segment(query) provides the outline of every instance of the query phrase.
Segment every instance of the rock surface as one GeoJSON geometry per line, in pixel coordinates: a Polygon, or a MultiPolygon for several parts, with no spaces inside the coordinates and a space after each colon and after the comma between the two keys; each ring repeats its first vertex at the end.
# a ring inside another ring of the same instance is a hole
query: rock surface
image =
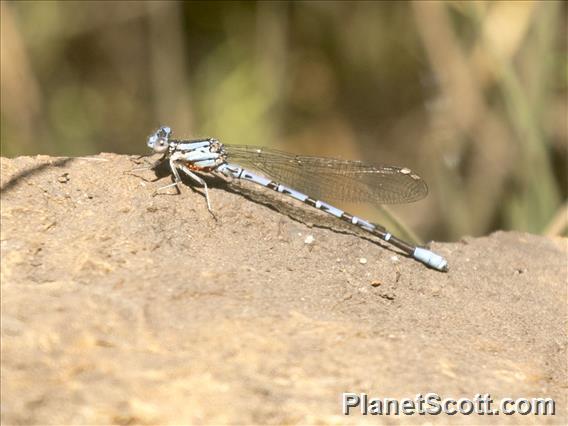
{"type": "MultiPolygon", "coordinates": [[[[387,416],[342,415],[341,392],[367,393],[371,397],[413,398],[417,393],[435,392],[442,398],[471,398],[478,393],[490,393],[494,400],[504,397],[550,397],[556,400],[556,416],[403,416],[402,421],[418,423],[513,424],[566,424],[567,342],[567,241],[509,232],[448,244],[433,244],[433,248],[450,261],[450,273],[435,272],[389,248],[359,237],[317,211],[258,187],[209,180],[216,219],[209,214],[200,192],[186,187],[180,196],[151,196],[154,190],[170,181],[148,182],[126,173],[134,165],[129,157],[103,154],[85,158],[24,157],[1,160],[2,424],[303,424],[392,423],[398,420],[387,416]],[[312,226],[323,219],[325,227],[312,226]]],[[[155,178],[149,170],[139,174],[155,178]]]]}

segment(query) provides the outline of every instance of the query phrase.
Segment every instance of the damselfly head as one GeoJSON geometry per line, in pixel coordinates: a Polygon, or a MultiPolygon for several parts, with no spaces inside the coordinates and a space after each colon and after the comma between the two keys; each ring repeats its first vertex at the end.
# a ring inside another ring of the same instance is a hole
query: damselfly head
{"type": "Polygon", "coordinates": [[[169,138],[172,132],[171,128],[166,126],[162,126],[153,134],[149,137],[147,143],[148,147],[152,149],[156,153],[164,153],[168,150],[169,146],[169,138]]]}

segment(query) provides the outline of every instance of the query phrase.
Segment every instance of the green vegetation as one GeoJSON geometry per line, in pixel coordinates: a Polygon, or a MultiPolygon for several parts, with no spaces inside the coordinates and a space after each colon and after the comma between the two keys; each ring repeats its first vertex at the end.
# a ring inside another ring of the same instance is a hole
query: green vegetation
{"type": "MultiPolygon", "coordinates": [[[[343,157],[411,167],[428,180],[431,197],[415,205],[396,207],[392,211],[425,239],[455,240],[465,235],[483,235],[496,229],[516,229],[535,233],[566,234],[568,181],[567,116],[566,2],[535,2],[140,2],[2,1],[1,8],[1,149],[4,156],[44,154],[71,156],[109,151],[120,153],[144,153],[146,136],[162,123],[170,125],[178,137],[213,136],[226,143],[268,145],[300,153],[343,157]]],[[[381,222],[385,217],[374,207],[343,206],[381,222]]]]}

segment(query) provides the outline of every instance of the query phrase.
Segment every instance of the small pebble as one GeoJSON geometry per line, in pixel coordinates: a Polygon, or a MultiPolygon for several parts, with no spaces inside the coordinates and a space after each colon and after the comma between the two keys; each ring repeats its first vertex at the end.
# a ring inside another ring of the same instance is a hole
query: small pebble
{"type": "Polygon", "coordinates": [[[57,178],[58,182],[62,183],[66,183],[70,180],[69,173],[63,173],[62,175],[57,178]]]}
{"type": "Polygon", "coordinates": [[[315,240],[315,238],[311,235],[309,235],[305,238],[304,243],[307,244],[312,244],[315,240]]]}
{"type": "Polygon", "coordinates": [[[364,264],[366,264],[367,263],[367,259],[365,258],[360,258],[359,261],[359,263],[364,264]]]}
{"type": "Polygon", "coordinates": [[[395,263],[399,262],[399,257],[397,256],[391,256],[391,258],[390,258],[393,263],[395,263]]]}
{"type": "Polygon", "coordinates": [[[380,286],[382,283],[383,282],[376,280],[374,280],[371,282],[371,286],[376,287],[380,286]]]}

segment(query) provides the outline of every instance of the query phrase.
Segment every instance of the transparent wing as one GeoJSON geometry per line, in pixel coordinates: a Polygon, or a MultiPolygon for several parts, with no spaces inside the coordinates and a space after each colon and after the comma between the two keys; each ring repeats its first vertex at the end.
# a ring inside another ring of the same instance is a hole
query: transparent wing
{"type": "Polygon", "coordinates": [[[273,149],[242,145],[224,145],[227,156],[227,162],[246,168],[251,168],[276,181],[313,197],[329,200],[385,204],[406,203],[417,201],[425,197],[429,191],[425,181],[409,169],[390,166],[371,165],[358,161],[296,155],[273,149]]]}

